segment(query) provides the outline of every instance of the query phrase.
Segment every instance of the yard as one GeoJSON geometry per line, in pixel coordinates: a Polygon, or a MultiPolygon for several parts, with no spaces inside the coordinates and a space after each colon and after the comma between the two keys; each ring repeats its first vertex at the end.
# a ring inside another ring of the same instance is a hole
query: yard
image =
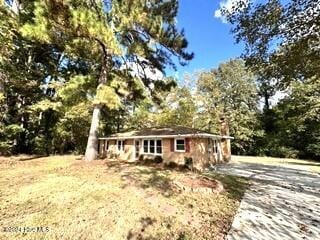
{"type": "Polygon", "coordinates": [[[147,239],[223,239],[230,227],[247,184],[244,178],[215,174],[211,175],[223,183],[226,191],[219,194],[193,193],[176,190],[172,184],[174,179],[184,174],[195,174],[162,169],[155,167],[108,161],[96,161],[89,163],[78,160],[76,156],[59,156],[31,159],[19,157],[11,158],[0,158],[0,230],[0,239],[147,239]],[[43,227],[38,233],[34,227],[43,227]],[[21,227],[20,231],[9,227],[21,227]]]}
{"type": "Polygon", "coordinates": [[[237,163],[261,164],[268,165],[276,166],[280,166],[284,167],[289,166],[292,168],[294,168],[309,171],[316,172],[320,173],[320,161],[305,160],[290,158],[282,158],[268,157],[248,156],[232,156],[232,160],[237,163]]]}

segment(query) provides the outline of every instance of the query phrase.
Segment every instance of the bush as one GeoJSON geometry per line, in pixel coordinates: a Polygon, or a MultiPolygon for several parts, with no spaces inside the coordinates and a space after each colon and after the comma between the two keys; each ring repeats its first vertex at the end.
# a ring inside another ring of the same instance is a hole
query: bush
{"type": "Polygon", "coordinates": [[[160,156],[155,156],[154,161],[156,163],[162,163],[163,162],[163,158],[160,156]]]}
{"type": "Polygon", "coordinates": [[[45,153],[48,154],[49,145],[46,140],[44,136],[43,135],[39,135],[34,138],[34,144],[33,153],[37,154],[41,154],[45,153]]]}
{"type": "Polygon", "coordinates": [[[184,164],[187,168],[191,170],[193,167],[193,159],[190,157],[185,157],[184,160],[184,164]]]}
{"type": "Polygon", "coordinates": [[[320,159],[320,142],[317,142],[307,145],[306,152],[307,155],[310,156],[315,159],[320,159]]]}
{"type": "Polygon", "coordinates": [[[163,158],[161,156],[145,155],[140,155],[139,157],[139,161],[145,163],[161,163],[163,162],[163,158]]]}
{"type": "Polygon", "coordinates": [[[166,162],[165,165],[165,167],[172,169],[176,169],[180,167],[179,166],[177,163],[170,161],[171,162],[166,162]]]}
{"type": "Polygon", "coordinates": [[[270,154],[272,157],[289,158],[297,158],[299,151],[289,147],[283,146],[274,146],[270,149],[269,150],[270,154]]]}
{"type": "Polygon", "coordinates": [[[12,152],[12,144],[9,143],[11,142],[6,141],[4,142],[0,142],[0,156],[2,155],[6,156],[11,154],[12,152]]]}

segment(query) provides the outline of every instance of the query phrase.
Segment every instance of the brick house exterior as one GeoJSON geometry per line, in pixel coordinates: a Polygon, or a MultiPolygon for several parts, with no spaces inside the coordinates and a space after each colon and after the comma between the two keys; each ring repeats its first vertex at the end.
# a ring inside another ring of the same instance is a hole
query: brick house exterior
{"type": "Polygon", "coordinates": [[[181,165],[185,164],[186,159],[192,159],[193,167],[199,170],[202,170],[210,165],[229,161],[231,157],[231,150],[230,141],[232,137],[222,134],[223,132],[228,133],[227,126],[222,124],[222,130],[220,136],[196,129],[178,126],[161,128],[150,128],[113,134],[107,137],[99,138],[99,154],[100,158],[116,159],[130,161],[137,161],[138,159],[158,156],[162,158],[164,163],[174,162],[175,163],[181,165]]]}

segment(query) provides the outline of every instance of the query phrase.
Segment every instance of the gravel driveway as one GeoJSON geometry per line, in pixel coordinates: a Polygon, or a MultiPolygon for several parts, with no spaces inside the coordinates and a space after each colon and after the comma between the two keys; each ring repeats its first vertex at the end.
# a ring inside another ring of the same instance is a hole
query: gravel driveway
{"type": "Polygon", "coordinates": [[[276,240],[295,239],[293,240],[306,239],[320,239],[320,174],[311,172],[301,169],[296,165],[290,165],[278,166],[239,162],[230,162],[229,164],[219,166],[216,171],[222,173],[233,175],[248,177],[251,179],[251,186],[246,192],[242,201],[227,238],[229,240],[247,239],[260,240],[276,240]]]}

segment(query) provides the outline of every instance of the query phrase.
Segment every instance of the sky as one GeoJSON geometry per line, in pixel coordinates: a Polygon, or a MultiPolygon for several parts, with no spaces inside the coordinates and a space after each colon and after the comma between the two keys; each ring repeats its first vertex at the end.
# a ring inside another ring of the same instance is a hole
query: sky
{"type": "Polygon", "coordinates": [[[181,79],[185,73],[192,73],[201,70],[208,70],[216,67],[220,64],[232,58],[240,56],[244,49],[242,44],[236,44],[233,35],[230,33],[231,25],[224,22],[223,18],[219,17],[219,13],[218,11],[221,5],[225,4],[229,7],[231,2],[236,0],[179,0],[179,10],[177,20],[179,29],[184,28],[186,37],[189,43],[188,50],[194,52],[195,56],[193,60],[186,66],[181,66],[177,63],[177,71],[168,68],[167,76],[173,76],[181,80],[181,79]]]}

